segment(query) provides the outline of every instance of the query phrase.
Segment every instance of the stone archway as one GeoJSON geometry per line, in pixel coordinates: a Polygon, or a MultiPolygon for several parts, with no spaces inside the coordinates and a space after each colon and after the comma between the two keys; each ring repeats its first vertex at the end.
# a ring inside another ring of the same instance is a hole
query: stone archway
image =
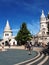
{"type": "Polygon", "coordinates": [[[5,41],[5,46],[9,46],[9,42],[7,41],[5,41]]]}
{"type": "Polygon", "coordinates": [[[15,46],[15,40],[13,43],[13,46],[15,46]]]}

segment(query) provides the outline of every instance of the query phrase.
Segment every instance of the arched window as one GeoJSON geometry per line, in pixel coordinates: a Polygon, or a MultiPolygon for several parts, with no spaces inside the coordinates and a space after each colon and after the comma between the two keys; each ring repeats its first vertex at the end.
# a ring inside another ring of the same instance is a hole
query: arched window
{"type": "Polygon", "coordinates": [[[46,35],[45,34],[44,30],[42,33],[42,36],[46,35]]]}
{"type": "Polygon", "coordinates": [[[9,36],[9,34],[5,34],[5,36],[9,36]]]}
{"type": "Polygon", "coordinates": [[[41,29],[44,31],[45,31],[45,28],[41,29]]]}

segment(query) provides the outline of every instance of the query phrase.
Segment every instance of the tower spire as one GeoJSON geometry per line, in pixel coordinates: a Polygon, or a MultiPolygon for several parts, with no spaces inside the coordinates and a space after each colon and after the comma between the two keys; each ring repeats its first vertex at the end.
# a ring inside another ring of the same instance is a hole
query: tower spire
{"type": "Polygon", "coordinates": [[[41,18],[45,18],[44,11],[42,9],[42,13],[41,18]]]}
{"type": "Polygon", "coordinates": [[[43,16],[44,12],[42,9],[42,14],[43,16]]]}
{"type": "Polygon", "coordinates": [[[6,26],[11,27],[9,25],[9,21],[7,20],[6,26]]]}
{"type": "Polygon", "coordinates": [[[3,39],[10,39],[11,36],[12,38],[12,31],[9,24],[9,21],[7,19],[6,25],[4,30],[4,34],[3,39]]]}
{"type": "Polygon", "coordinates": [[[9,22],[8,19],[4,30],[5,31],[11,31],[10,24],[9,26],[9,22]]]}

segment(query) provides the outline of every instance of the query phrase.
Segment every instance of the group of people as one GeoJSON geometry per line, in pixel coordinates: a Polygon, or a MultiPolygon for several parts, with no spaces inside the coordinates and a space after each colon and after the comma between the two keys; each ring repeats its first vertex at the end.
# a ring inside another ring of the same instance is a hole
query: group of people
{"type": "Polygon", "coordinates": [[[31,55],[31,52],[33,48],[32,42],[28,41],[25,43],[25,49],[29,50],[29,55],[31,55]]]}

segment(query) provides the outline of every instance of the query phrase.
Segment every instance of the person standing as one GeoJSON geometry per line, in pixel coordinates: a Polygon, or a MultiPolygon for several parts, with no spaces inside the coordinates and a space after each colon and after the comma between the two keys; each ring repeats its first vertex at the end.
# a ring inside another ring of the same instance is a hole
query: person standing
{"type": "Polygon", "coordinates": [[[32,45],[29,41],[28,44],[29,55],[31,55],[32,47],[32,45]]]}
{"type": "Polygon", "coordinates": [[[4,44],[4,43],[3,41],[1,45],[2,47],[2,51],[5,51],[4,44]]]}

